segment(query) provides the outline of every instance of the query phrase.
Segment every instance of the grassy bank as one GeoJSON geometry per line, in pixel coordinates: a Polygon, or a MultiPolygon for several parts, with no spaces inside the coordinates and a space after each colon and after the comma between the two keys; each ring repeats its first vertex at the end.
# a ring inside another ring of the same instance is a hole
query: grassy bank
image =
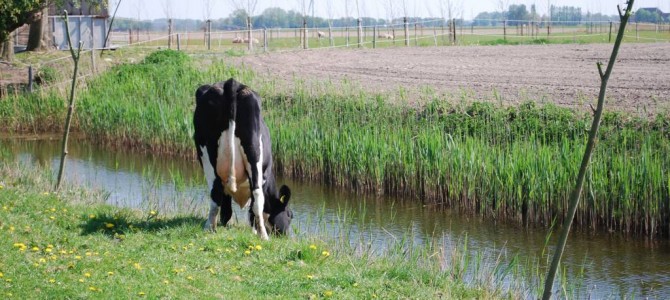
{"type": "Polygon", "coordinates": [[[79,188],[67,187],[57,194],[49,192],[53,182],[48,170],[12,163],[10,157],[2,157],[0,164],[0,237],[4,242],[0,244],[0,295],[5,299],[48,298],[246,298],[260,299],[269,298],[304,299],[329,298],[345,299],[434,298],[460,299],[517,298],[516,292],[497,292],[510,267],[505,265],[489,267],[478,265],[480,272],[492,272],[490,276],[480,274],[486,284],[463,284],[463,275],[468,261],[478,262],[460,249],[448,250],[431,245],[415,248],[411,252],[401,245],[389,248],[382,256],[372,256],[366,252],[357,251],[346,241],[321,240],[318,235],[302,235],[262,242],[245,226],[222,229],[213,234],[202,232],[203,218],[189,215],[166,215],[159,211],[137,211],[104,205],[103,194],[79,188]]]}
{"type": "MultiPolygon", "coordinates": [[[[271,131],[278,170],[299,177],[316,179],[351,189],[408,196],[424,203],[445,204],[471,213],[528,224],[549,224],[556,219],[562,219],[583,152],[590,116],[551,105],[539,106],[529,102],[516,107],[503,107],[489,103],[455,103],[437,98],[420,108],[402,104],[389,104],[384,95],[367,94],[358,89],[337,88],[331,85],[305,86],[299,83],[290,91],[282,90],[271,81],[255,78],[252,73],[228,67],[221,61],[208,61],[209,67],[199,67],[183,53],[168,51],[151,54],[142,64],[119,66],[91,81],[79,94],[75,128],[94,140],[119,146],[130,146],[156,151],[192,155],[191,124],[195,88],[201,84],[214,82],[233,76],[250,85],[264,96],[263,110],[271,131]]],[[[670,234],[670,159],[666,154],[670,149],[670,117],[662,114],[653,119],[641,119],[620,113],[607,113],[601,128],[601,136],[587,180],[576,221],[581,228],[610,230],[658,237],[670,234]]],[[[45,92],[0,100],[0,126],[16,131],[41,132],[59,130],[65,113],[63,97],[56,93],[45,92]]]]}

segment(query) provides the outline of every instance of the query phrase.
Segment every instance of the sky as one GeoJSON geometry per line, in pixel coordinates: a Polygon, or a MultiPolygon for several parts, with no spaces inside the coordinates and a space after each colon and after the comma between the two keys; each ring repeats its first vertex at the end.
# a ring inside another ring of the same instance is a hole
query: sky
{"type": "MultiPolygon", "coordinates": [[[[467,19],[473,19],[479,12],[499,10],[500,3],[513,4],[525,4],[530,11],[530,5],[535,4],[540,14],[546,14],[548,7],[548,3],[558,6],[575,6],[582,7],[582,12],[588,12],[601,13],[609,15],[617,14],[616,5],[620,4],[623,10],[626,1],[622,0],[515,0],[387,0],[314,0],[314,15],[329,19],[331,14],[334,18],[345,17],[345,2],[349,7],[349,17],[370,17],[387,19],[389,15],[389,3],[393,6],[394,16],[398,17],[402,15],[406,8],[407,14],[411,16],[430,17],[441,18],[440,3],[444,6],[451,1],[455,17],[463,17],[467,19]]],[[[237,7],[246,7],[249,0],[110,0],[110,9],[112,13],[116,6],[120,2],[117,16],[142,20],[164,18],[169,15],[174,18],[206,19],[209,11],[209,18],[214,19],[227,17],[237,7]]],[[[259,15],[266,7],[280,7],[286,10],[295,10],[302,13],[303,2],[307,7],[311,0],[255,0],[257,4],[253,15],[259,15]]],[[[670,0],[636,0],[634,4],[634,10],[643,7],[658,7],[664,12],[670,12],[670,0]]]]}

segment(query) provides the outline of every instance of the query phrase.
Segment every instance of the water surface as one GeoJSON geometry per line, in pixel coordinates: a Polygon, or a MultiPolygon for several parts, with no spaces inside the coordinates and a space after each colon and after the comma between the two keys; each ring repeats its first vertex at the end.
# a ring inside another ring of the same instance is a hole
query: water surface
{"type": "MultiPolygon", "coordinates": [[[[438,243],[448,249],[467,245],[468,251],[482,254],[484,263],[493,264],[501,253],[503,264],[515,256],[521,260],[538,260],[545,251],[547,229],[524,229],[512,224],[501,224],[471,216],[462,216],[456,212],[434,207],[425,207],[409,199],[397,199],[362,195],[315,184],[279,178],[278,182],[288,184],[292,190],[291,204],[295,214],[295,236],[315,232],[326,233],[340,240],[345,239],[363,250],[382,253],[385,248],[404,238],[415,245],[438,243]]],[[[185,212],[202,216],[204,222],[208,201],[205,180],[196,160],[159,157],[146,153],[115,151],[76,139],[71,142],[67,159],[65,180],[70,183],[103,190],[107,196],[106,201],[114,205],[139,209],[157,209],[164,212],[185,212]]],[[[653,241],[643,238],[630,238],[615,234],[572,232],[562,262],[567,269],[568,281],[582,283],[578,297],[595,299],[632,297],[670,299],[670,244],[667,240],[653,241]]],[[[0,139],[0,148],[10,152],[14,158],[31,165],[47,166],[56,171],[60,158],[60,142],[54,139],[33,139],[25,138],[0,139]]],[[[234,208],[236,221],[245,222],[247,213],[234,208]]],[[[555,244],[556,232],[550,240],[550,246],[555,244]]]]}

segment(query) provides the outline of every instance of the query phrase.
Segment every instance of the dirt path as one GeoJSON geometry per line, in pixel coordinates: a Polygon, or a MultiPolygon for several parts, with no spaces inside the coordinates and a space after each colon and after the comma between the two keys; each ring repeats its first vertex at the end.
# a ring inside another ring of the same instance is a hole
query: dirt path
{"type": "MultiPolygon", "coordinates": [[[[406,47],[379,49],[367,49],[315,50],[264,54],[234,58],[235,63],[246,65],[261,74],[267,74],[285,81],[290,85],[296,78],[308,81],[319,81],[330,80],[340,82],[345,79],[358,83],[369,91],[397,91],[401,87],[408,90],[420,91],[428,88],[457,99],[467,92],[469,99],[501,102],[509,104],[530,100],[541,102],[551,101],[560,105],[584,109],[588,109],[590,103],[596,104],[600,82],[596,66],[597,61],[607,62],[613,46],[606,44],[564,45],[434,47],[406,47]]],[[[643,115],[670,111],[670,43],[654,44],[623,44],[608,87],[608,106],[613,109],[637,112],[643,115]]]]}

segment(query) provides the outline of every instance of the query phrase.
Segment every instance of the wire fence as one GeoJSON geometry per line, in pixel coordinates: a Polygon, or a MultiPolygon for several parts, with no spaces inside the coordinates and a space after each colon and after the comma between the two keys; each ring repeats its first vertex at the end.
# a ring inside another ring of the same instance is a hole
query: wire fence
{"type": "MultiPolygon", "coordinates": [[[[78,79],[86,79],[115,64],[138,61],[149,52],[158,49],[171,49],[198,52],[222,53],[230,51],[244,53],[298,51],[310,49],[361,48],[373,49],[386,47],[413,46],[485,45],[531,43],[612,43],[619,26],[618,22],[603,21],[597,22],[540,22],[509,20],[505,21],[487,20],[498,22],[497,26],[476,26],[471,21],[470,25],[454,20],[435,19],[425,21],[396,23],[389,26],[363,26],[359,21],[358,26],[302,28],[281,28],[213,31],[206,29],[199,31],[112,31],[107,42],[108,51],[122,54],[100,57],[100,50],[90,49],[81,51],[78,79]]],[[[74,67],[69,52],[57,52],[56,57],[22,65],[27,71],[28,83],[25,89],[32,91],[48,86],[61,87],[62,93],[71,81],[74,67]]],[[[625,42],[670,42],[670,24],[635,23],[626,30],[625,42]]]]}

